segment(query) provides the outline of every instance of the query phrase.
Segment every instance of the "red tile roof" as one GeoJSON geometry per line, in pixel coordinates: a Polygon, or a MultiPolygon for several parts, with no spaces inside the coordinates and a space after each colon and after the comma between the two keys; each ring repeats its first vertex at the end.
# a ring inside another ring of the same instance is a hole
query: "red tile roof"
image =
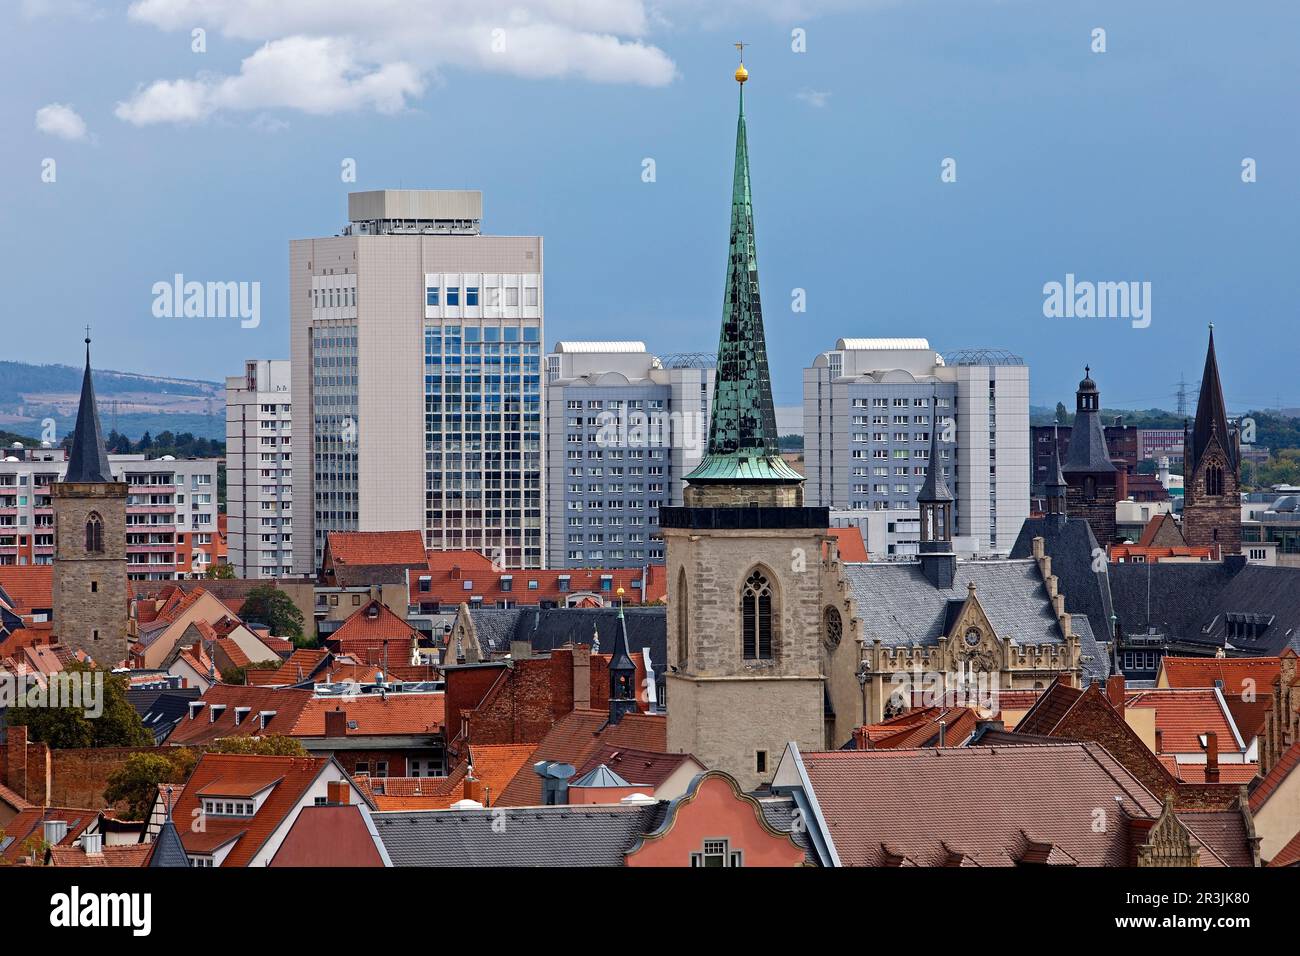
{"type": "Polygon", "coordinates": [[[420,531],[398,531],[336,532],[328,534],[327,546],[329,558],[336,564],[371,566],[399,564],[423,565],[425,558],[425,546],[420,531]]]}
{"type": "Polygon", "coordinates": [[[911,710],[883,722],[860,728],[853,734],[861,749],[876,748],[885,749],[936,746],[942,723],[945,747],[961,746],[975,731],[979,716],[972,707],[926,707],[911,710]]]}
{"type": "Polygon", "coordinates": [[[653,791],[661,786],[686,763],[699,764],[691,754],[677,753],[667,753],[603,744],[582,764],[577,766],[575,778],[580,778],[601,765],[606,766],[632,785],[649,787],[653,791]]]}
{"type": "Polygon", "coordinates": [[[1296,743],[1283,753],[1277,762],[1250,795],[1250,808],[1253,814],[1259,812],[1270,796],[1281,784],[1300,764],[1300,743],[1296,743]]]}
{"type": "MultiPolygon", "coordinates": [[[[1259,764],[1252,762],[1246,763],[1219,763],[1219,783],[1249,784],[1259,773],[1259,764]]],[[[1165,764],[1180,781],[1192,783],[1206,783],[1205,769],[1207,765],[1199,763],[1179,763],[1175,761],[1173,766],[1165,764]]]]}
{"type": "MultiPolygon", "coordinates": [[[[450,776],[441,778],[368,778],[366,782],[370,795],[380,810],[428,810],[447,809],[469,795],[466,783],[468,764],[462,763],[450,776]]],[[[475,777],[478,782],[478,800],[486,805],[495,805],[498,797],[514,777],[528,762],[535,748],[533,744],[479,744],[471,747],[475,777]]]]}
{"type": "Polygon", "coordinates": [[[102,852],[96,855],[89,855],[79,846],[58,846],[50,849],[47,856],[49,865],[59,867],[144,867],[153,846],[147,843],[140,844],[116,845],[103,846],[102,852]]]}
{"type": "Polygon", "coordinates": [[[564,603],[577,594],[595,593],[605,603],[612,604],[617,598],[617,589],[624,588],[623,599],[628,603],[652,603],[666,594],[661,575],[647,582],[644,602],[641,587],[633,585],[643,579],[642,569],[496,570],[491,562],[476,552],[461,551],[447,552],[432,551],[428,555],[427,568],[409,573],[410,604],[458,605],[479,597],[487,606],[507,600],[515,604],[532,605],[544,600],[564,603]],[[568,580],[567,590],[560,590],[561,577],[568,580]]]}
{"type": "Polygon", "coordinates": [[[1193,558],[1206,561],[1213,559],[1215,555],[1213,548],[1199,546],[1149,547],[1134,545],[1111,544],[1109,557],[1112,562],[1131,561],[1140,556],[1147,563],[1157,563],[1165,559],[1177,558],[1182,559],[1193,558]]]}
{"type": "Polygon", "coordinates": [[[1266,864],[1270,867],[1290,867],[1300,865],[1300,831],[1266,864]]]}
{"type": "MultiPolygon", "coordinates": [[[[1163,812],[1162,803],[1100,745],[1091,743],[1037,743],[1009,746],[906,750],[851,750],[802,754],[803,764],[841,863],[850,866],[908,865],[937,866],[959,863],[994,866],[1028,862],[1091,866],[1130,866],[1134,842],[1143,838],[1142,827],[1108,826],[1103,832],[1078,824],[1098,807],[1122,807],[1122,817],[1149,827],[1163,812]]],[[[1221,820],[1185,823],[1201,843],[1213,840],[1221,820]]],[[[1200,865],[1221,865],[1226,851],[1219,845],[1203,847],[1200,865]]]]}
{"type": "Polygon", "coordinates": [[[0,783],[0,801],[18,811],[29,809],[34,806],[25,799],[19,794],[0,783]]]}
{"type": "Polygon", "coordinates": [[[1204,753],[1199,737],[1210,731],[1216,732],[1220,753],[1233,750],[1244,751],[1244,747],[1238,744],[1235,725],[1213,688],[1188,688],[1166,689],[1159,688],[1126,692],[1126,707],[1155,708],[1155,726],[1161,737],[1159,753],[1204,753]]]}
{"type": "Polygon", "coordinates": [[[271,867],[383,867],[384,863],[376,844],[377,836],[372,834],[358,804],[309,806],[301,811],[270,863],[271,867]]]}
{"type": "Polygon", "coordinates": [[[828,534],[836,540],[841,561],[855,563],[869,561],[869,556],[860,529],[856,527],[849,527],[845,528],[828,528],[828,534]]]}
{"type": "Polygon", "coordinates": [[[603,746],[625,747],[656,752],[666,752],[666,718],[662,715],[626,714],[618,724],[609,725],[607,711],[574,710],[556,722],[538,745],[529,760],[514,777],[496,802],[497,806],[532,806],[541,803],[541,783],[532,765],[541,760],[561,761],[577,767],[583,765],[603,746]]]}
{"type": "Polygon", "coordinates": [[[47,807],[32,807],[21,811],[4,826],[4,834],[13,840],[0,855],[0,859],[13,864],[30,852],[26,844],[29,840],[39,843],[43,838],[45,821],[60,820],[67,822],[67,833],[57,846],[71,846],[87,828],[97,821],[100,811],[85,808],[47,807]]]}
{"type": "Polygon", "coordinates": [[[328,641],[344,652],[354,649],[382,646],[385,640],[390,641],[390,649],[397,658],[409,651],[409,647],[403,644],[419,638],[419,632],[380,601],[372,600],[355,610],[329,637],[328,641]]]}
{"type": "Polygon", "coordinates": [[[201,815],[200,793],[204,791],[233,796],[261,783],[259,790],[275,785],[252,817],[229,817],[210,815],[204,816],[205,832],[196,832],[188,827],[177,827],[183,844],[189,854],[208,854],[236,840],[222,865],[229,867],[245,867],[294,808],[302,801],[308,789],[332,762],[331,758],[204,754],[198,761],[173,810],[173,819],[189,821],[201,815]]]}
{"type": "Polygon", "coordinates": [[[440,732],[445,720],[445,695],[440,693],[397,693],[384,695],[368,694],[349,698],[325,697],[312,697],[302,710],[291,732],[294,737],[322,737],[326,735],[326,712],[340,710],[345,713],[348,726],[346,732],[349,737],[358,736],[431,735],[440,732]]]}
{"type": "Polygon", "coordinates": [[[196,745],[210,743],[228,737],[243,736],[290,735],[304,709],[313,696],[310,690],[290,688],[274,689],[260,687],[217,683],[210,687],[200,700],[203,704],[195,716],[182,718],[167,740],[168,744],[196,745]],[[266,727],[262,728],[259,716],[261,711],[276,711],[275,715],[268,720],[266,727]],[[236,708],[249,707],[250,711],[236,725],[236,708]],[[211,720],[213,705],[225,704],[215,721],[211,720]]]}
{"type": "Polygon", "coordinates": [[[0,565],[0,586],[14,601],[13,611],[20,616],[31,615],[35,609],[50,610],[53,605],[52,593],[53,571],[52,565],[0,565]]]}
{"type": "Polygon", "coordinates": [[[263,686],[287,686],[308,680],[330,655],[327,650],[314,648],[302,648],[294,651],[280,667],[274,670],[249,671],[247,678],[248,683],[263,686]]]}
{"type": "Polygon", "coordinates": [[[1201,658],[1163,657],[1162,663],[1167,683],[1172,687],[1220,687],[1234,721],[1247,741],[1263,732],[1267,712],[1271,709],[1271,687],[1280,674],[1280,657],[1234,658],[1201,658]]]}

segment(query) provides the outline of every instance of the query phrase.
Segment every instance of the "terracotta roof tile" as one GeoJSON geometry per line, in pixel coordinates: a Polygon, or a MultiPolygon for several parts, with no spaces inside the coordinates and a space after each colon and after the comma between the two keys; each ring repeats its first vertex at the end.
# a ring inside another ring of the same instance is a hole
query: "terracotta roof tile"
{"type": "Polygon", "coordinates": [[[32,614],[35,609],[50,610],[53,605],[52,593],[53,571],[52,565],[0,565],[0,586],[14,601],[14,612],[22,617],[32,614]]]}
{"type": "Polygon", "coordinates": [[[1300,865],[1300,831],[1266,863],[1270,867],[1288,867],[1300,865]]]}
{"type": "Polygon", "coordinates": [[[327,545],[330,559],[336,564],[375,566],[394,564],[423,564],[425,560],[425,547],[420,531],[406,531],[335,532],[328,535],[327,545]]]}
{"type": "Polygon", "coordinates": [[[1126,695],[1126,707],[1152,708],[1156,711],[1155,726],[1161,737],[1160,753],[1200,753],[1204,750],[1199,736],[1211,731],[1216,732],[1220,752],[1245,749],[1238,744],[1235,724],[1213,688],[1188,688],[1166,689],[1157,688],[1138,691],[1129,691],[1126,695]]]}
{"type": "Polygon", "coordinates": [[[869,558],[861,532],[857,527],[849,527],[845,528],[828,528],[828,534],[836,540],[841,561],[848,562],[867,562],[869,558]]]}
{"type": "Polygon", "coordinates": [[[534,806],[541,802],[541,783],[532,765],[541,760],[561,761],[577,767],[584,764],[601,746],[627,747],[661,753],[666,750],[666,720],[664,716],[637,713],[625,715],[618,724],[609,725],[607,711],[575,710],[556,722],[538,745],[529,760],[514,777],[496,802],[497,806],[534,806]]]}
{"type": "Polygon", "coordinates": [[[1277,762],[1250,795],[1250,810],[1257,814],[1271,795],[1281,784],[1300,764],[1300,743],[1296,743],[1283,753],[1277,762]]]}
{"type": "Polygon", "coordinates": [[[653,790],[661,786],[686,763],[699,764],[691,754],[654,752],[630,747],[603,744],[581,765],[576,768],[575,778],[580,778],[603,764],[632,785],[647,786],[653,790]]]}
{"type": "Polygon", "coordinates": [[[432,735],[441,730],[445,719],[445,694],[440,693],[396,693],[384,695],[368,694],[349,698],[325,697],[312,697],[304,707],[290,733],[296,737],[325,737],[326,712],[340,710],[346,714],[348,736],[432,735]]]}
{"type": "Polygon", "coordinates": [[[274,867],[383,867],[383,859],[359,806],[351,804],[304,807],[270,863],[274,867]]]}
{"type": "MultiPolygon", "coordinates": [[[[479,597],[487,607],[504,600],[521,605],[533,605],[545,600],[562,604],[581,594],[599,595],[595,605],[615,602],[619,587],[624,589],[623,599],[629,603],[642,603],[642,569],[499,570],[488,559],[473,551],[430,551],[425,568],[409,573],[410,604],[435,604],[455,606],[479,597]],[[561,579],[566,579],[567,587],[561,590],[561,579]]],[[[644,579],[645,603],[652,603],[666,596],[666,587],[661,573],[644,579]]]]}
{"type": "Polygon", "coordinates": [[[200,699],[203,705],[194,715],[182,718],[168,738],[167,743],[193,745],[211,743],[223,738],[238,736],[291,735],[294,727],[312,695],[308,690],[289,688],[273,689],[261,687],[216,683],[200,699]],[[261,725],[259,715],[263,711],[275,711],[264,729],[261,725]],[[225,705],[214,722],[211,718],[214,705],[225,705]],[[237,708],[249,707],[248,713],[236,715],[237,708]]]}
{"type": "Polygon", "coordinates": [[[221,817],[209,815],[205,818],[206,832],[195,832],[186,826],[177,829],[188,853],[210,853],[236,840],[222,864],[227,867],[245,867],[274,831],[301,800],[308,789],[331,762],[331,758],[203,754],[198,761],[173,810],[173,819],[190,821],[200,812],[200,793],[207,789],[232,790],[260,782],[274,787],[252,817],[221,817]]]}
{"type": "Polygon", "coordinates": [[[0,854],[0,858],[14,864],[27,853],[27,843],[32,840],[40,841],[43,837],[43,825],[45,821],[60,820],[67,822],[67,835],[56,845],[71,846],[89,826],[97,821],[100,811],[86,808],[46,807],[33,806],[21,811],[4,826],[4,835],[12,841],[0,854]]]}
{"type": "Polygon", "coordinates": [[[103,846],[101,854],[89,855],[79,846],[59,846],[51,848],[48,853],[49,865],[60,867],[144,867],[152,847],[150,843],[115,845],[103,846]]]}
{"type": "Polygon", "coordinates": [[[248,674],[248,683],[263,686],[288,686],[309,680],[331,655],[327,650],[314,648],[301,648],[294,651],[280,667],[274,670],[253,671],[248,674]]]}

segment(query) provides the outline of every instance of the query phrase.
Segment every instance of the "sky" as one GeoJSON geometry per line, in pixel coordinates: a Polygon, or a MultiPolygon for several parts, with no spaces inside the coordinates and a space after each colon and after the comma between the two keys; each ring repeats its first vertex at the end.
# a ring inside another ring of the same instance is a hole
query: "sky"
{"type": "Polygon", "coordinates": [[[1300,405],[1296,342],[1300,224],[1300,5],[1290,0],[661,0],[137,0],[7,0],[0,15],[0,255],[5,263],[0,359],[78,364],[84,325],[92,325],[97,367],[221,381],[251,359],[288,357],[288,241],[339,232],[349,190],[404,187],[483,189],[485,233],[545,236],[546,339],[642,339],[657,353],[715,349],[721,313],[735,129],[735,40],[746,41],[746,102],[759,266],[776,405],[801,402],[801,370],[841,337],[926,336],[935,349],[1006,348],[1029,363],[1034,404],[1068,403],[1088,362],[1108,407],[1172,407],[1178,378],[1198,379],[1212,321],[1230,411],[1300,405]],[[261,321],[155,317],[153,285],[179,273],[188,280],[260,283],[261,321]],[[1146,318],[1047,315],[1045,286],[1086,282],[1136,283],[1146,318]],[[355,161],[355,182],[342,181],[346,161],[355,161]]]}

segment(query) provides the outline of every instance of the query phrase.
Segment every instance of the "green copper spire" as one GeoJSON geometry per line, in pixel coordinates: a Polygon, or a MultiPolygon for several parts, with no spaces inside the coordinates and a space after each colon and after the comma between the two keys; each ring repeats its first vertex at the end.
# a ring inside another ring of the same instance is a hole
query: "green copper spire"
{"type": "Polygon", "coordinates": [[[690,482],[800,482],[804,479],[780,457],[761,309],[742,86],[749,76],[742,63],[734,76],[741,85],[732,194],[730,240],[722,326],[717,356],[715,390],[706,457],[686,479],[690,482]]]}

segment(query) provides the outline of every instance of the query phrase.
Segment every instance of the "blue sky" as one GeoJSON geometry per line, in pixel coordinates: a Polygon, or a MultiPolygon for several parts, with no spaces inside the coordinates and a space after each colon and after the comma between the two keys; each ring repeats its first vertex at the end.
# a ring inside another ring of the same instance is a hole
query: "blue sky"
{"type": "Polygon", "coordinates": [[[333,234],[343,223],[349,189],[473,186],[485,190],[485,232],[546,236],[547,346],[561,338],[642,338],[657,352],[713,349],[720,317],[736,102],[732,40],[749,41],[747,101],[760,271],[777,405],[799,403],[801,368],[841,336],[926,335],[937,348],[1006,347],[1030,362],[1033,402],[1068,401],[1085,362],[1092,363],[1107,406],[1172,406],[1177,377],[1198,378],[1212,320],[1231,409],[1300,404],[1294,328],[1299,297],[1300,5],[1289,1],[895,0],[888,2],[597,0],[562,2],[355,0],[142,0],[134,5],[66,0],[14,0],[1,27],[0,251],[7,266],[0,358],[76,363],[83,324],[94,325],[98,366],[220,380],[250,357],[287,357],[287,252],[289,239],[333,234]],[[262,283],[262,326],[243,330],[236,321],[154,318],[151,285],[180,272],[190,279],[262,283]],[[1151,326],[1139,330],[1123,319],[1044,318],[1044,282],[1079,280],[1151,282],[1151,326]],[[191,27],[206,28],[207,53],[191,52],[191,27]],[[957,182],[940,182],[941,161],[956,159],[957,182]],[[340,181],[343,159],[357,160],[357,183],[340,181]],[[806,289],[807,312],[791,312],[793,289],[806,289]],[[1241,162],[1256,160],[1257,182],[1242,183],[1241,162]],[[57,181],[41,182],[43,159],[57,161],[57,181]],[[655,159],[656,182],[642,182],[642,159],[655,159]],[[791,50],[793,29],[806,30],[806,53],[791,50]],[[1106,30],[1106,53],[1091,52],[1096,27],[1106,30]],[[490,50],[497,22],[506,49],[490,50]]]}

